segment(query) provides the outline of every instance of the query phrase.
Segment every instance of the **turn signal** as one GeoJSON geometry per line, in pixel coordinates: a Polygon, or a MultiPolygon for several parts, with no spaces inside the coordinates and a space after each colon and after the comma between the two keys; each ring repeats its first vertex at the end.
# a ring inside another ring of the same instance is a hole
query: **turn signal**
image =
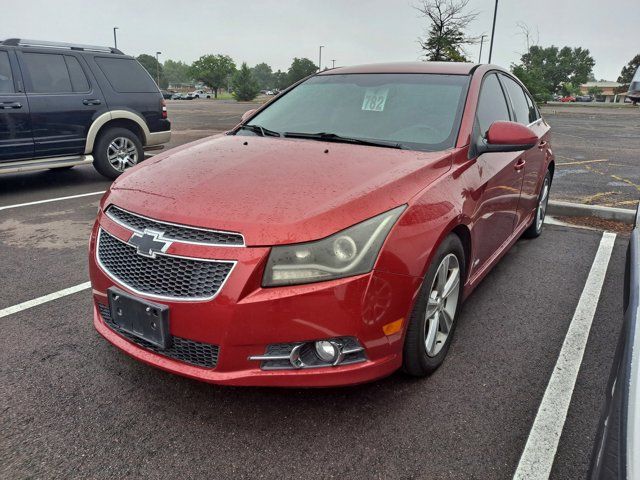
{"type": "Polygon", "coordinates": [[[383,326],[383,330],[384,334],[388,336],[396,333],[400,331],[401,330],[404,318],[401,318],[393,322],[387,324],[383,326]]]}

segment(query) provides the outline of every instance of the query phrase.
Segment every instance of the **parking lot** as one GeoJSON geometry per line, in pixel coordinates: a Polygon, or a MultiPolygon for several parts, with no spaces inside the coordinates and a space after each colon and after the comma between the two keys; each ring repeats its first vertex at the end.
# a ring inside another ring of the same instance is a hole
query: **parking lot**
{"type": "MultiPolygon", "coordinates": [[[[467,300],[445,365],[428,379],[413,380],[400,373],[368,385],[326,390],[245,389],[208,385],[164,373],[130,359],[103,340],[93,329],[86,263],[88,237],[100,195],[109,184],[89,166],[65,171],[45,171],[0,177],[0,263],[4,280],[0,304],[0,321],[3,331],[0,353],[0,478],[155,478],[173,476],[188,478],[300,478],[312,473],[321,478],[512,478],[520,459],[603,237],[602,232],[548,224],[539,240],[520,240],[467,300]],[[9,308],[76,285],[78,292],[13,312],[9,308]]],[[[630,207],[640,191],[640,166],[635,158],[640,142],[632,131],[640,126],[639,110],[580,110],[542,110],[552,125],[558,164],[551,198],[630,207]]],[[[622,318],[622,282],[627,237],[617,235],[552,470],[552,479],[583,478],[587,471],[608,374],[622,318]]],[[[168,102],[175,129],[170,147],[230,128],[252,104],[204,101],[168,102]]]]}
{"type": "Polygon", "coordinates": [[[549,104],[541,108],[543,114],[552,127],[552,141],[558,167],[555,173],[553,199],[579,203],[619,207],[626,208],[635,208],[640,192],[640,162],[637,155],[640,150],[640,108],[622,104],[605,106],[594,104],[549,104]]]}

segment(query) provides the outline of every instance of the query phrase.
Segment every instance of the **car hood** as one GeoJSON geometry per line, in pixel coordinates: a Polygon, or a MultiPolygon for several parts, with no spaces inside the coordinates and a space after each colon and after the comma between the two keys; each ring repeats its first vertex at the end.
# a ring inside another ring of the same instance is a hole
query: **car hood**
{"type": "Polygon", "coordinates": [[[249,246],[295,243],[322,238],[368,218],[403,204],[427,185],[450,168],[450,152],[421,152],[306,140],[245,136],[222,135],[205,139],[162,153],[132,169],[115,181],[102,205],[114,204],[130,211],[168,222],[242,233],[249,246]]]}

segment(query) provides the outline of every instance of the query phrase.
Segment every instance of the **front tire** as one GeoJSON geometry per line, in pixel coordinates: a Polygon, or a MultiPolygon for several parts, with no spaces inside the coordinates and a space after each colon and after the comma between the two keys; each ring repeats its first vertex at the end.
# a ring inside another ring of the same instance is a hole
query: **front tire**
{"type": "Polygon", "coordinates": [[[463,246],[458,236],[451,233],[439,246],[425,277],[408,325],[403,352],[403,370],[410,375],[420,377],[433,373],[443,362],[451,342],[462,300],[462,291],[465,275],[465,258],[463,246]]]}
{"type": "Polygon", "coordinates": [[[139,138],[130,130],[123,128],[110,128],[100,135],[94,146],[94,166],[99,173],[108,178],[115,179],[127,169],[134,166],[144,159],[144,152],[142,144],[139,138]]]}
{"type": "Polygon", "coordinates": [[[547,208],[551,183],[551,174],[549,170],[547,170],[538,197],[538,201],[533,222],[523,234],[524,238],[536,238],[540,236],[542,232],[547,208]]]}

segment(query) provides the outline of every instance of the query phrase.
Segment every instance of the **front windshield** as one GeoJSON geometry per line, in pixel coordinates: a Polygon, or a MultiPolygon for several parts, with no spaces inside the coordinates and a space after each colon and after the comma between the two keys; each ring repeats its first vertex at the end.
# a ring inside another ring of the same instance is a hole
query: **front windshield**
{"type": "MultiPolygon", "coordinates": [[[[312,77],[278,99],[271,105],[250,120],[249,124],[258,125],[266,130],[281,133],[332,134],[344,137],[398,143],[402,148],[422,150],[441,150],[454,146],[470,76],[462,75],[413,74],[330,74],[312,77]]],[[[242,134],[257,134],[248,130],[241,130],[242,134]]]]}

